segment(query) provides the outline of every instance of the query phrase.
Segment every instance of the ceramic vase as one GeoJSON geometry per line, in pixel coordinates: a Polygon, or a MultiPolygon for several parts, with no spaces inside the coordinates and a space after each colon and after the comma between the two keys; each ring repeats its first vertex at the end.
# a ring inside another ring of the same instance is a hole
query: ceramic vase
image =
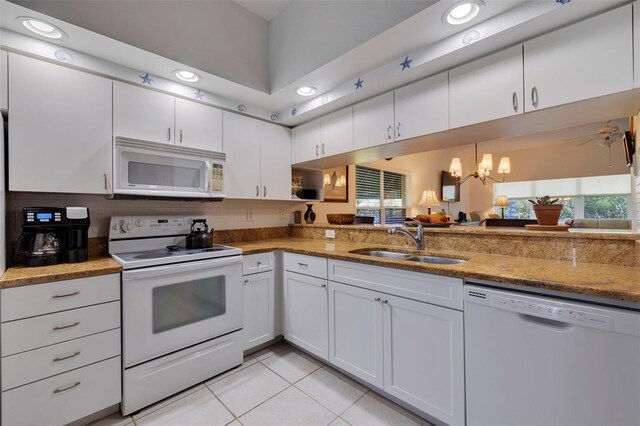
{"type": "Polygon", "coordinates": [[[539,225],[552,226],[558,225],[558,222],[563,208],[563,204],[553,204],[549,205],[533,205],[533,209],[537,220],[539,225]]]}
{"type": "Polygon", "coordinates": [[[307,224],[312,224],[314,223],[316,218],[316,214],[312,209],[313,205],[311,204],[307,204],[307,209],[305,213],[304,214],[304,219],[307,224]]]}

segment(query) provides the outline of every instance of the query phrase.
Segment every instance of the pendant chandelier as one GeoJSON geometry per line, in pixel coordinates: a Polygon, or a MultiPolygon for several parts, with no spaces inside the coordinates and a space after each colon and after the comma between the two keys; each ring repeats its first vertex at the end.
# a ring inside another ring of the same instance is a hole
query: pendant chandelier
{"type": "Polygon", "coordinates": [[[480,180],[484,186],[486,183],[487,179],[500,183],[505,182],[506,174],[510,173],[510,161],[509,157],[501,157],[497,172],[502,175],[501,181],[490,176],[490,172],[493,168],[492,154],[484,154],[480,163],[478,163],[478,152],[477,143],[475,144],[475,164],[478,164],[478,170],[462,178],[462,165],[460,158],[454,158],[452,159],[449,171],[452,176],[461,178],[456,184],[460,185],[472,177],[480,180]]]}

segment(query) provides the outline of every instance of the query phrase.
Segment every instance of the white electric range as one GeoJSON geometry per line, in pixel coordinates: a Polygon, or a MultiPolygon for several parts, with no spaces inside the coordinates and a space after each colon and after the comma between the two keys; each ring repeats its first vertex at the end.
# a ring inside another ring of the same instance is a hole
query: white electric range
{"type": "Polygon", "coordinates": [[[143,216],[139,217],[111,217],[109,238],[109,254],[123,266],[122,281],[123,385],[122,413],[126,415],[238,365],[242,364],[242,349],[241,338],[243,315],[242,288],[242,250],[222,245],[199,249],[186,249],[185,242],[193,219],[204,217],[176,216],[168,217],[143,216]]]}

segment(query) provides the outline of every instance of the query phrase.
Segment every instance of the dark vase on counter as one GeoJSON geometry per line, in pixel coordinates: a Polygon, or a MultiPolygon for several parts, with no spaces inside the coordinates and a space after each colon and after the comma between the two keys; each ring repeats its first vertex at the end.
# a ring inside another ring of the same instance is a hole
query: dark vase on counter
{"type": "Polygon", "coordinates": [[[314,223],[316,218],[316,214],[312,209],[313,205],[311,204],[307,204],[307,210],[304,214],[304,219],[307,224],[312,224],[314,223]]]}

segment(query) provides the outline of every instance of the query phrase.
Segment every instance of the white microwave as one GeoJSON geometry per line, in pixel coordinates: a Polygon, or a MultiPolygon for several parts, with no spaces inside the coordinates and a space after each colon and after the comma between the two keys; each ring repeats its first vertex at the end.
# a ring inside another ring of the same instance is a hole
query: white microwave
{"type": "Polygon", "coordinates": [[[114,197],[154,197],[221,200],[225,197],[225,165],[226,155],[222,153],[162,143],[144,141],[120,137],[115,137],[113,149],[113,193],[114,197]]]}

